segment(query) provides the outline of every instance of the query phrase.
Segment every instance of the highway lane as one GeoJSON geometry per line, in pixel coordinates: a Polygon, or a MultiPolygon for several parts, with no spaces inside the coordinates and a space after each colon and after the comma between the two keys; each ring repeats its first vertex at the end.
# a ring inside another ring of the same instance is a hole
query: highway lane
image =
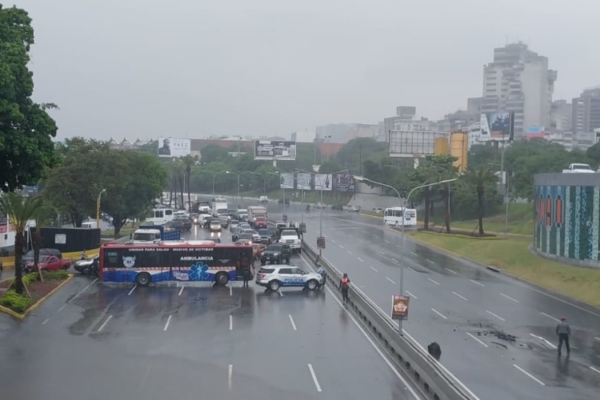
{"type": "MultiPolygon", "coordinates": [[[[484,398],[522,397],[525,392],[528,398],[589,398],[599,384],[598,373],[589,367],[599,369],[598,362],[599,347],[594,336],[594,322],[580,331],[578,323],[588,321],[591,315],[511,281],[468,266],[447,257],[434,254],[428,249],[407,242],[409,266],[405,274],[405,288],[415,296],[412,301],[410,321],[405,323],[405,329],[424,345],[433,340],[440,341],[443,350],[442,361],[477,393],[485,393],[484,398]],[[574,338],[575,349],[569,361],[557,360],[555,350],[554,319],[565,306],[573,309],[567,314],[576,331],[574,338]],[[516,344],[500,340],[492,334],[482,336],[485,332],[504,331],[519,337],[516,344]],[[539,309],[549,310],[543,315],[539,309]],[[511,385],[505,385],[507,376],[511,385]],[[536,303],[535,310],[530,303],[536,303]],[[495,387],[491,394],[489,387],[495,387]]],[[[346,213],[327,213],[324,227],[329,246],[323,255],[339,267],[343,266],[357,284],[385,310],[390,308],[390,295],[398,292],[401,235],[383,229],[378,221],[346,213]]],[[[314,244],[318,231],[318,211],[304,216],[308,225],[307,240],[314,244]]],[[[287,211],[294,219],[298,219],[295,213],[287,211]]]]}
{"type": "MultiPolygon", "coordinates": [[[[292,287],[279,293],[266,292],[259,287],[242,288],[238,281],[224,288],[201,283],[143,288],[99,283],[85,277],[78,276],[22,322],[0,313],[0,384],[3,399],[21,398],[104,399],[109,398],[148,399],[178,398],[247,399],[412,399],[416,398],[335,298],[328,292],[306,292],[292,287]]],[[[199,230],[185,236],[201,239],[207,232],[199,230]]],[[[308,270],[302,258],[294,257],[292,262],[308,270]]]]}

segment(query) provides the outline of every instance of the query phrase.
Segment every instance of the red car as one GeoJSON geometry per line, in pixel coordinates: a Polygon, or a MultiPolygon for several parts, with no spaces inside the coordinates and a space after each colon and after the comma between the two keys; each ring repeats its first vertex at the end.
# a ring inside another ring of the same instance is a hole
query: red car
{"type": "MultiPolygon", "coordinates": [[[[38,267],[42,270],[58,270],[62,269],[66,270],[70,268],[71,264],[71,259],[60,259],[56,256],[52,256],[42,255],[39,260],[38,267]]],[[[34,271],[34,262],[29,262],[25,267],[25,271],[26,273],[34,271]]]]}
{"type": "Polygon", "coordinates": [[[257,229],[263,228],[267,228],[267,221],[265,217],[257,217],[254,222],[254,228],[257,229]]]}

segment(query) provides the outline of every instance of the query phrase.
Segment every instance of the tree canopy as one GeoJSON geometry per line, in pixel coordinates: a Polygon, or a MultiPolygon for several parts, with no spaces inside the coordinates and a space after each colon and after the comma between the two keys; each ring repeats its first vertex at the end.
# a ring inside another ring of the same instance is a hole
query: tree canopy
{"type": "Polygon", "coordinates": [[[57,131],[56,123],[46,112],[47,105],[36,104],[31,98],[33,91],[33,75],[28,68],[30,47],[34,42],[34,31],[31,24],[31,19],[26,11],[15,7],[5,8],[0,4],[0,191],[11,191],[24,185],[37,183],[47,167],[53,166],[56,161],[53,144],[51,138],[55,136],[57,131]]]}

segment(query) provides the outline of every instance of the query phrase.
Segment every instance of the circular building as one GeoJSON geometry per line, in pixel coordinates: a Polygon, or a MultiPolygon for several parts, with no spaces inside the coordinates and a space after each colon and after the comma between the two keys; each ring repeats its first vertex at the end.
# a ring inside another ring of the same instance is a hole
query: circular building
{"type": "Polygon", "coordinates": [[[534,175],[534,198],[535,224],[533,242],[533,248],[539,255],[572,264],[589,267],[600,267],[599,254],[600,234],[600,173],[546,173],[534,175]]]}

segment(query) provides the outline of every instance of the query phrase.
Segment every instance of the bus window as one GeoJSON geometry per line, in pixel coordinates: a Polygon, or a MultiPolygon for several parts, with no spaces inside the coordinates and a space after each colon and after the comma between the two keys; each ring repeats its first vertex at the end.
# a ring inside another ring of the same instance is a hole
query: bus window
{"type": "Polygon", "coordinates": [[[119,258],[119,251],[115,250],[105,250],[104,253],[103,264],[104,268],[118,268],[121,266],[119,258]]]}
{"type": "Polygon", "coordinates": [[[163,212],[162,210],[156,210],[154,216],[156,218],[162,218],[164,217],[163,212]]]}
{"type": "Polygon", "coordinates": [[[165,211],[165,215],[169,216],[173,214],[173,211],[169,209],[168,209],[166,210],[165,211]]]}

